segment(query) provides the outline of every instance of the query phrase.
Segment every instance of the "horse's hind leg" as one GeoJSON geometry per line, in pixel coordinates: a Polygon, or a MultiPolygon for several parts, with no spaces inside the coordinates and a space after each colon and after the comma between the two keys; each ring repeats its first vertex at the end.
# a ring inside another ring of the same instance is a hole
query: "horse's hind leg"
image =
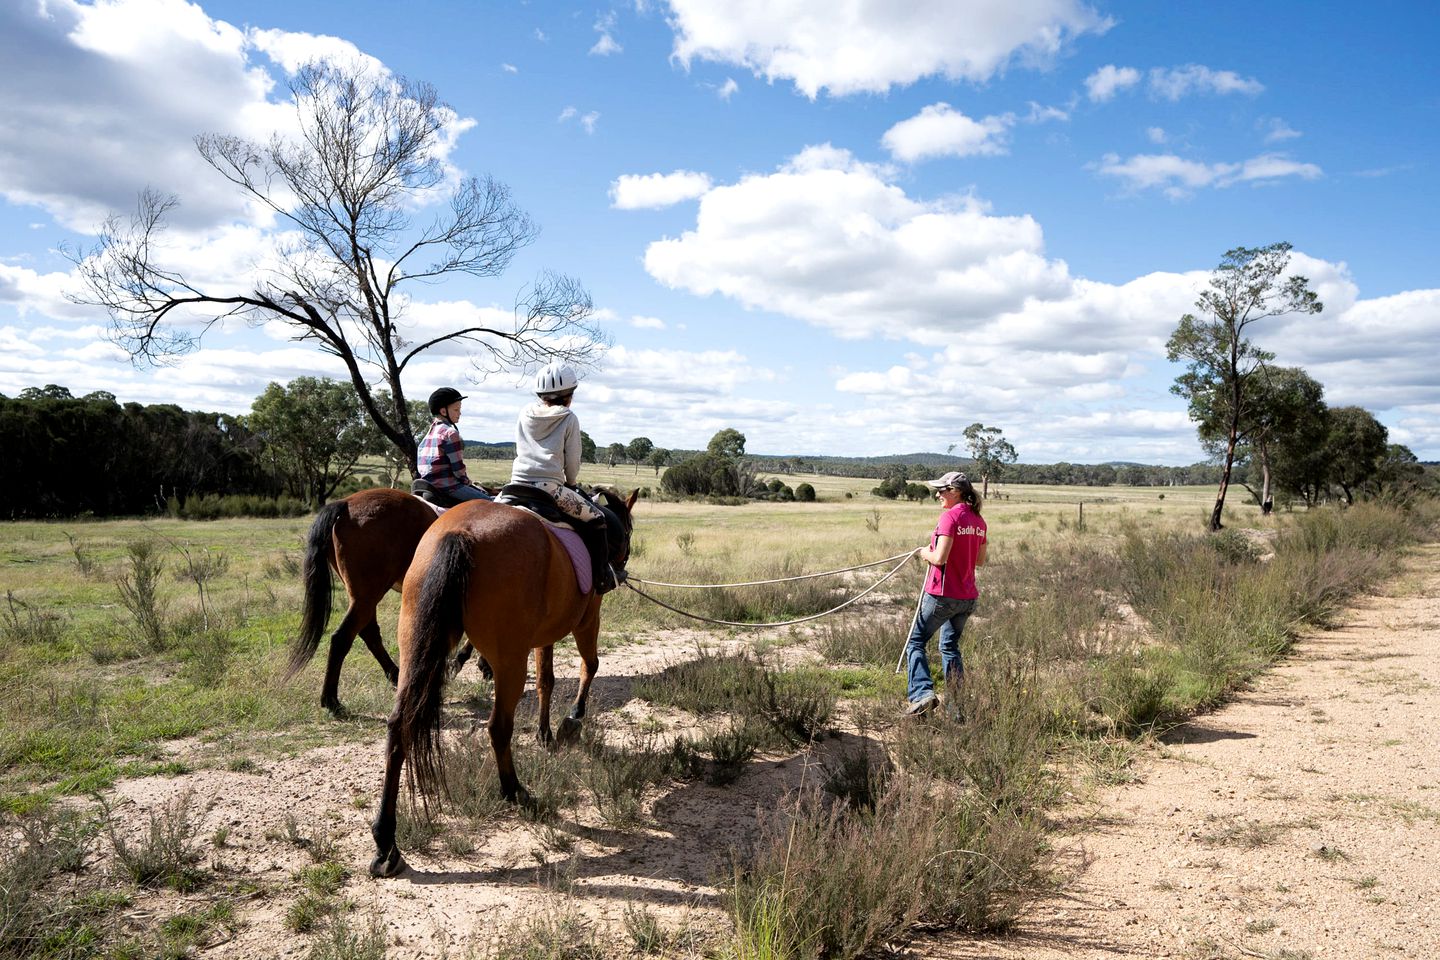
{"type": "Polygon", "coordinates": [[[495,693],[488,729],[495,755],[502,796],[509,802],[528,802],[529,796],[520,785],[515,770],[511,746],[515,710],[524,688],[525,676],[525,661],[523,656],[517,660],[506,658],[495,663],[495,693]]]}
{"type": "MultiPolygon", "coordinates": [[[[344,714],[343,707],[338,698],[338,686],[341,669],[359,629],[357,625],[361,619],[357,605],[352,601],[336,630],[331,637],[325,675],[322,686],[321,705],[337,716],[344,714]]],[[[372,610],[370,621],[374,623],[372,610]]]]}
{"type": "Polygon", "coordinates": [[[405,863],[395,842],[396,824],[396,811],[400,773],[404,760],[404,753],[400,738],[400,715],[398,706],[387,720],[386,763],[379,808],[371,827],[372,836],[376,845],[377,853],[370,866],[370,875],[380,878],[393,877],[405,868],[405,863]]]}
{"type": "Polygon", "coordinates": [[[550,706],[554,683],[553,656],[553,645],[535,649],[534,654],[536,673],[536,686],[539,710],[539,718],[537,728],[537,739],[541,745],[550,746],[554,741],[550,721],[550,706]]]}
{"type": "Polygon", "coordinates": [[[581,676],[576,698],[569,714],[559,727],[558,736],[561,743],[572,743],[577,740],[581,730],[581,722],[585,715],[591,685],[598,671],[598,615],[592,624],[586,623],[574,632],[578,652],[581,658],[581,676]]]}
{"type": "Polygon", "coordinates": [[[373,614],[369,624],[360,631],[360,636],[381,667],[392,687],[398,683],[398,667],[391,658],[383,643],[378,623],[373,614]]]}

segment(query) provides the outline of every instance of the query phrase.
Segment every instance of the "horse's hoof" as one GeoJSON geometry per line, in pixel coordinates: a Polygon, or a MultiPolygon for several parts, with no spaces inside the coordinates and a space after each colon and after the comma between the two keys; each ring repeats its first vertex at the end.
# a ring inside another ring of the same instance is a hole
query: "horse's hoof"
{"type": "Polygon", "coordinates": [[[567,717],[559,724],[558,737],[559,742],[564,745],[572,745],[577,742],[580,736],[582,725],[580,721],[572,717],[567,717]]]}
{"type": "Polygon", "coordinates": [[[544,747],[553,747],[555,744],[555,737],[549,727],[542,727],[537,730],[537,740],[540,745],[544,747]]]}
{"type": "Polygon", "coordinates": [[[333,719],[342,720],[348,718],[348,712],[341,702],[335,697],[321,699],[322,707],[331,714],[333,719]]]}
{"type": "Polygon", "coordinates": [[[388,854],[376,856],[370,865],[369,872],[374,878],[392,878],[404,870],[407,866],[397,846],[392,845],[388,854]]]}
{"type": "Polygon", "coordinates": [[[493,679],[494,676],[493,669],[485,658],[481,656],[478,661],[478,666],[484,679],[488,681],[493,679]]]}
{"type": "Polygon", "coordinates": [[[386,671],[386,677],[392,688],[398,687],[398,669],[391,671],[386,671]]]}

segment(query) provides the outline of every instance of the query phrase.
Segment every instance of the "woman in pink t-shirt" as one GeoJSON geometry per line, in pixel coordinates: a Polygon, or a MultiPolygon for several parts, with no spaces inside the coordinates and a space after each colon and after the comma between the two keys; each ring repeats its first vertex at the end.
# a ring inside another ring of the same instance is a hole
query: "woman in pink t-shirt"
{"type": "Polygon", "coordinates": [[[906,645],[908,714],[919,715],[934,709],[938,704],[926,651],[929,638],[939,631],[942,670],[953,701],[963,681],[963,664],[959,641],[968,618],[974,610],[978,594],[975,578],[975,569],[985,563],[987,550],[987,526],[981,515],[980,498],[963,472],[950,472],[926,484],[934,489],[943,509],[928,546],[918,548],[916,554],[930,565],[920,604],[906,645]]]}

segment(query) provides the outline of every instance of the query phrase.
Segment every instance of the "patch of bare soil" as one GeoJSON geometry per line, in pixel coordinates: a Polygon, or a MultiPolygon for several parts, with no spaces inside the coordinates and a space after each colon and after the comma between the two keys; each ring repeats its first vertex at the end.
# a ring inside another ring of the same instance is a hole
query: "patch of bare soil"
{"type": "Polygon", "coordinates": [[[980,940],[949,937],[917,946],[919,955],[969,960],[1112,960],[1116,958],[1268,958],[1272,960],[1347,960],[1351,958],[1440,957],[1440,725],[1440,546],[1430,544],[1411,561],[1408,573],[1382,595],[1362,600],[1337,629],[1303,638],[1288,659],[1223,708],[1174,730],[1153,753],[1140,784],[1107,789],[1071,810],[1059,843],[1069,877],[1060,892],[1025,917],[1009,937],[980,940]]]}

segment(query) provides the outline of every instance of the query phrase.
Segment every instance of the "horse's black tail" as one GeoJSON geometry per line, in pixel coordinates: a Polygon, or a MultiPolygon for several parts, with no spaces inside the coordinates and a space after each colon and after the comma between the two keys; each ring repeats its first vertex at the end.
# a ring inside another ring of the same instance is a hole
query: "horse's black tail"
{"type": "Polygon", "coordinates": [[[400,725],[400,743],[409,762],[410,783],[426,800],[439,797],[444,790],[443,759],[439,737],[441,726],[444,685],[448,676],[448,655],[454,641],[463,631],[463,612],[472,564],[470,540],[462,533],[446,533],[430,556],[429,565],[424,574],[417,600],[408,613],[408,642],[402,670],[405,680],[397,695],[396,712],[400,725]]]}
{"type": "Polygon", "coordinates": [[[310,661],[317,649],[320,641],[328,626],[331,610],[332,573],[330,563],[334,529],[341,516],[347,513],[349,505],[343,500],[330,503],[321,509],[308,533],[302,571],[302,579],[304,596],[302,618],[299,634],[293,645],[286,677],[290,678],[310,661]]]}

